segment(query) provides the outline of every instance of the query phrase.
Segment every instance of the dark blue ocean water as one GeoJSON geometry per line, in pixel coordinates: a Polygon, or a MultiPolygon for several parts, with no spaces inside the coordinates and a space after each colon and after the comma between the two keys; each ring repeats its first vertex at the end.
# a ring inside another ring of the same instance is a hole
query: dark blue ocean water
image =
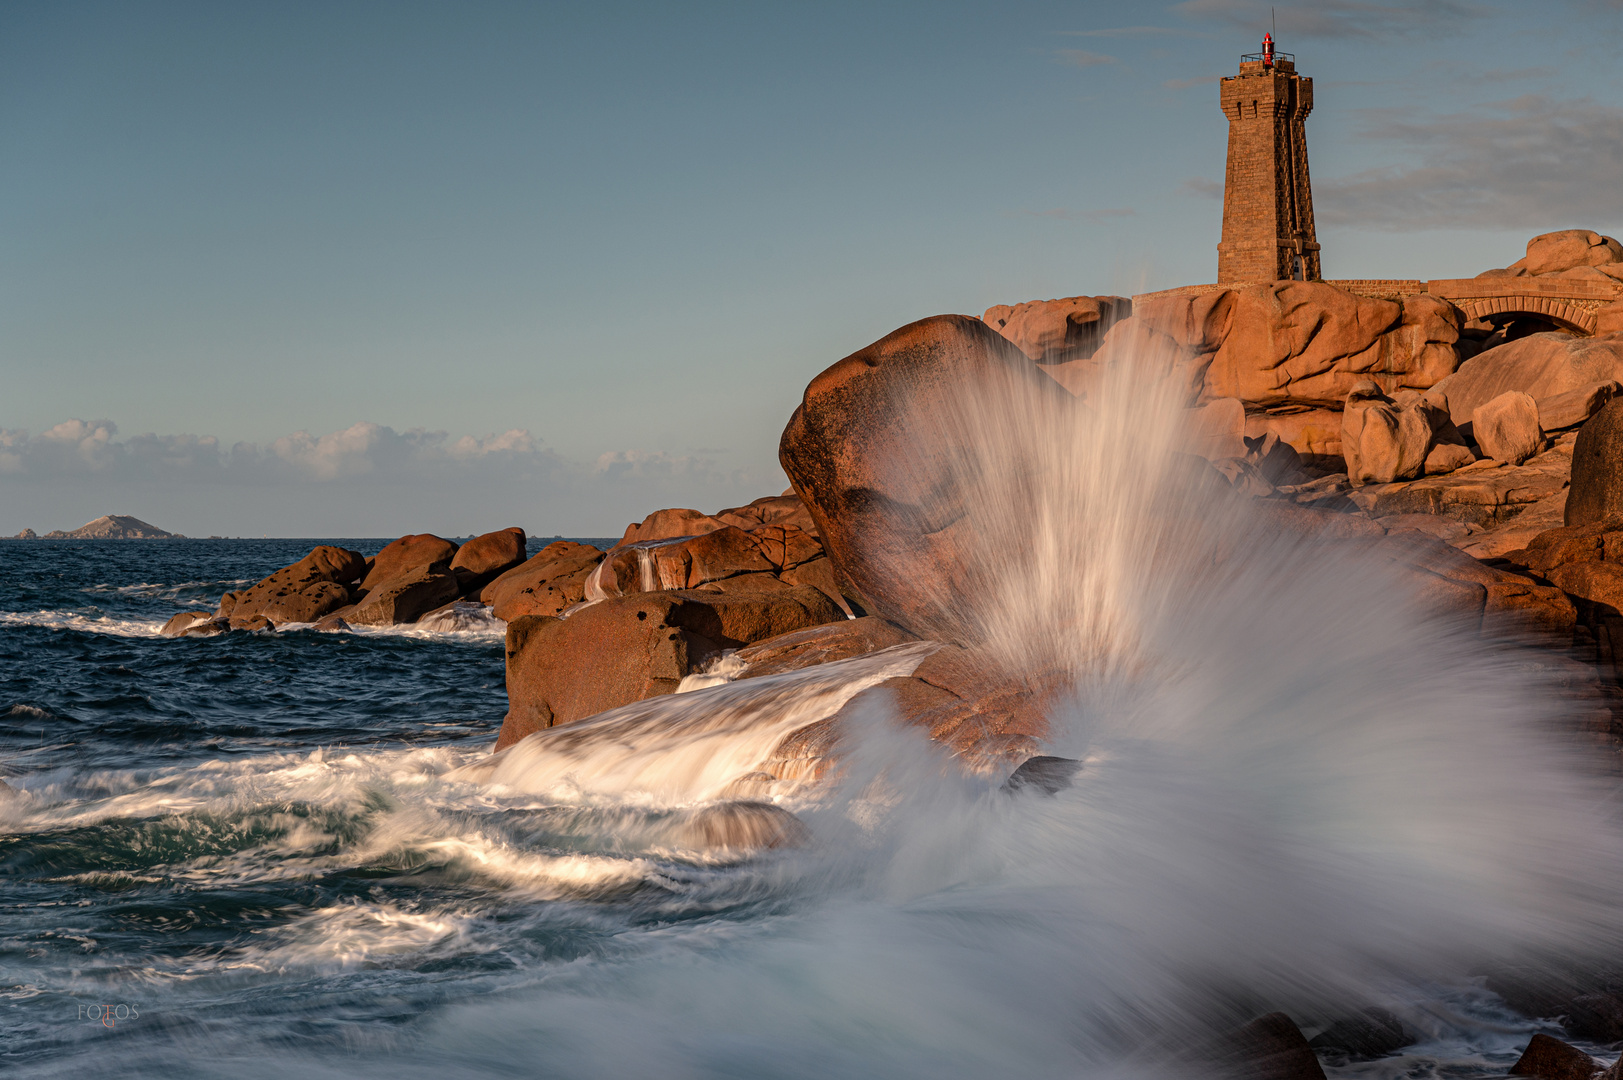
{"type": "Polygon", "coordinates": [[[604,848],[591,808],[566,811],[482,799],[442,776],[487,754],[506,708],[501,623],[462,633],[234,633],[210,639],[163,639],[156,631],[176,611],[212,607],[220,595],[299,558],[319,541],[375,552],[384,540],[0,541],[0,774],[15,791],[0,794],[0,1062],[21,1070],[75,1076],[128,1074],[217,1075],[266,1047],[321,1055],[399,1044],[394,1037],[448,1004],[497,995],[557,965],[604,950],[628,927],[708,915],[740,900],[670,904],[704,868],[604,848]]]}

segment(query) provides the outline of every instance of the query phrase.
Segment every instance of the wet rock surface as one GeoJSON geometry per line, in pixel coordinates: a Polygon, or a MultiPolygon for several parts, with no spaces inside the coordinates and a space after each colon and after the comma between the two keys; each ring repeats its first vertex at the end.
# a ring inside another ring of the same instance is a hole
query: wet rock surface
{"type": "Polygon", "coordinates": [[[977,320],[959,316],[940,316],[908,325],[828,368],[810,383],[780,442],[780,461],[811,514],[828,555],[859,596],[864,608],[924,638],[950,635],[957,630],[942,598],[951,595],[954,604],[976,604],[985,586],[975,581],[964,551],[962,494],[950,463],[946,411],[963,386],[983,381],[1015,380],[1037,395],[1066,395],[1009,342],[977,320]]]}

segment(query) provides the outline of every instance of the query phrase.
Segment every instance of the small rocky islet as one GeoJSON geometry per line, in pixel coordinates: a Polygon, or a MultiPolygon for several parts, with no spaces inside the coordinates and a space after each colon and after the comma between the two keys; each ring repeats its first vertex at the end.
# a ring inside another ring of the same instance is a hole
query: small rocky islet
{"type": "MultiPolygon", "coordinates": [[[[162,633],[185,638],[304,625],[325,631],[398,624],[436,625],[477,610],[506,623],[507,712],[495,749],[501,752],[530,734],[673,691],[728,655],[737,679],[777,674],[918,641],[937,644],[912,672],[861,692],[836,714],[786,736],[763,768],[763,780],[814,777],[837,753],[844,717],[881,693],[903,722],[921,728],[971,766],[1015,772],[1027,761],[1044,766],[1045,706],[1066,684],[1061,670],[1012,670],[940,602],[944,582],[962,607],[976,605],[972,544],[955,516],[949,425],[936,426],[942,446],[909,446],[910,470],[889,469],[904,414],[929,417],[961,385],[996,377],[1061,408],[1085,407],[1111,369],[1155,358],[1180,388],[1205,482],[1245,499],[1273,530],[1375,550],[1436,611],[1483,634],[1536,642],[1564,672],[1578,709],[1577,733],[1614,772],[1623,735],[1618,647],[1623,644],[1623,400],[1623,301],[1597,311],[1594,335],[1474,322],[1441,297],[1371,298],[1325,282],[1285,281],[1139,297],[1076,297],[993,308],[980,317],[943,315],[908,324],[826,370],[811,381],[779,444],[791,490],[715,513],[665,508],[632,525],[609,550],[560,540],[527,557],[524,530],[502,529],[459,544],[431,534],[404,535],[373,555],[326,545],[247,588],[224,594],[216,610],[179,613],[162,633]]],[[[1576,972],[1562,982],[1502,971],[1488,984],[1520,1012],[1559,1019],[1574,1039],[1623,1041],[1623,984],[1613,972],[1576,972]]],[[[1309,1042],[1279,1014],[1258,1019],[1235,1037],[1242,1060],[1280,1064],[1280,1076],[1323,1076],[1314,1051],[1378,1057],[1413,1040],[1390,1016],[1352,1017],[1309,1042]]],[[[1623,246],[1596,233],[1573,229],[1533,239],[1526,260],[1488,276],[1623,274],[1623,246]]],[[[1520,1076],[1588,1076],[1601,1066],[1571,1046],[1540,1035],[1514,1069],[1520,1076]]]]}

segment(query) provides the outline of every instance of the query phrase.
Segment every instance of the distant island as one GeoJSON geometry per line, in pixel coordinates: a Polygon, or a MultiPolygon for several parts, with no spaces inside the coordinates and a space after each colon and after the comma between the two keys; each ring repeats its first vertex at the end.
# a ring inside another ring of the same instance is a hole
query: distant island
{"type": "MultiPolygon", "coordinates": [[[[56,530],[46,534],[43,539],[184,539],[183,535],[166,531],[132,516],[116,515],[105,515],[71,531],[56,530]]],[[[17,535],[17,539],[40,539],[32,529],[25,529],[17,535]]]]}

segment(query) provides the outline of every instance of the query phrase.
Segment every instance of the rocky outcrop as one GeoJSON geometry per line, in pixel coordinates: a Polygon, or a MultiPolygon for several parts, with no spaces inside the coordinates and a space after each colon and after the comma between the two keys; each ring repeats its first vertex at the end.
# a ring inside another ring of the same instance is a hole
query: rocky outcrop
{"type": "Polygon", "coordinates": [[[815,589],[784,586],[773,589],[741,589],[730,593],[690,590],[647,593],[601,601],[578,609],[565,618],[527,615],[509,623],[507,637],[507,685],[510,706],[496,745],[500,750],[536,730],[577,720],[637,700],[675,691],[681,680],[720,652],[844,617],[830,600],[815,589]]]}
{"type": "Polygon", "coordinates": [[[55,530],[45,535],[48,539],[185,539],[181,534],[168,532],[133,517],[121,515],[107,515],[96,519],[72,531],[55,530]]]}
{"type": "Polygon", "coordinates": [[[355,585],[365,573],[367,560],[357,551],[322,544],[298,562],[273,573],[247,589],[223,594],[217,614],[230,620],[232,628],[247,628],[257,620],[265,620],[274,626],[286,623],[309,623],[349,605],[356,597],[355,585]]]}
{"type": "Polygon", "coordinates": [[[230,629],[228,620],[217,616],[213,611],[190,611],[177,614],[167,621],[160,632],[163,637],[211,637],[225,632],[230,629]]]}
{"type": "Polygon", "coordinates": [[[764,525],[794,526],[816,536],[815,524],[808,510],[792,489],[782,495],[759,498],[744,506],[721,510],[715,516],[716,520],[748,530],[764,525]]]}
{"type": "Polygon", "coordinates": [[[1472,431],[1482,453],[1488,458],[1519,465],[1533,456],[1543,447],[1543,434],[1539,422],[1539,408],[1531,396],[1521,391],[1507,391],[1477,408],[1472,414],[1472,431]]]}
{"type": "Polygon", "coordinates": [[[1076,297],[993,306],[984,313],[982,321],[1013,343],[1030,360],[1045,364],[1057,364],[1092,355],[1110,328],[1132,314],[1132,301],[1116,296],[1076,297]]]}
{"type": "Polygon", "coordinates": [[[1604,1068],[1602,1064],[1571,1045],[1542,1033],[1534,1034],[1523,1053],[1510,1070],[1512,1076],[1536,1078],[1540,1080],[1590,1080],[1604,1068]]]}
{"type": "Polygon", "coordinates": [[[1445,300],[1420,293],[1399,303],[1359,296],[1322,283],[1292,282],[1238,289],[1226,333],[1206,372],[1204,394],[1209,397],[1230,396],[1263,407],[1287,404],[1330,406],[1342,402],[1355,383],[1370,378],[1388,395],[1404,389],[1426,390],[1456,369],[1460,313],[1445,300]]]}
{"type": "Polygon", "coordinates": [[[950,608],[978,604],[987,586],[976,581],[964,547],[976,541],[966,533],[959,478],[950,464],[950,402],[967,388],[1009,380],[1063,409],[1071,399],[1011,344],[980,321],[960,316],[939,316],[910,324],[828,368],[810,382],[780,441],[780,461],[815,522],[827,553],[867,609],[923,638],[952,637],[957,623],[950,608]]]}
{"type": "Polygon", "coordinates": [[[38,537],[34,530],[30,528],[24,528],[13,538],[18,539],[37,539],[38,537]]]}
{"type": "Polygon", "coordinates": [[[747,574],[782,574],[824,554],[822,546],[811,534],[794,526],[764,525],[748,531],[729,525],[699,535],[618,547],[607,554],[587,585],[589,596],[623,596],[631,593],[691,588],[747,574]]]}
{"type": "Polygon", "coordinates": [[[763,525],[791,525],[816,535],[815,524],[804,505],[792,490],[782,495],[761,497],[744,506],[725,509],[713,515],[691,509],[675,508],[656,511],[641,522],[629,525],[616,547],[701,535],[729,526],[750,530],[763,525]]]}
{"type": "Polygon", "coordinates": [[[376,582],[353,608],[339,611],[351,625],[398,625],[414,623],[430,612],[457,599],[462,593],[455,574],[447,568],[415,567],[376,582]]]}
{"type": "Polygon", "coordinates": [[[1618,241],[1589,230],[1574,229],[1553,232],[1534,237],[1528,242],[1525,259],[1520,263],[1528,275],[1535,276],[1562,272],[1584,267],[1623,263],[1623,248],[1618,241]]]}
{"type": "MultiPolygon", "coordinates": [[[[1469,425],[1476,409],[1504,393],[1514,391],[1524,392],[1540,403],[1540,411],[1555,411],[1563,406],[1552,400],[1567,394],[1623,382],[1623,337],[1583,338],[1561,333],[1538,333],[1497,346],[1463,362],[1457,371],[1437,384],[1436,390],[1446,396],[1452,420],[1463,427],[1469,425]]],[[[1563,417],[1561,427],[1571,426],[1570,418],[1563,417]]],[[[1560,430],[1552,424],[1544,430],[1560,430]]]]}
{"type": "Polygon", "coordinates": [[[744,667],[738,678],[750,678],[776,674],[845,659],[917,640],[913,635],[875,616],[833,622],[766,639],[739,650],[735,658],[744,667]]]}
{"type": "Polygon", "coordinates": [[[1257,1018],[1222,1040],[1215,1062],[1217,1075],[1246,1080],[1325,1080],[1326,1075],[1307,1039],[1289,1016],[1283,1013],[1272,1013],[1257,1018]]]}
{"type": "Polygon", "coordinates": [[[1571,488],[1565,510],[1565,525],[1576,526],[1596,522],[1623,511],[1623,401],[1614,401],[1603,408],[1580,429],[1574,448],[1571,471],[1571,488]]]}
{"type": "Polygon", "coordinates": [[[353,625],[396,625],[413,623],[429,612],[458,598],[463,591],[451,566],[458,552],[458,545],[432,534],[411,534],[393,541],[368,561],[368,571],[360,587],[361,597],[353,609],[340,612],[353,625]]]}
{"type": "Polygon", "coordinates": [[[1388,395],[1405,389],[1426,390],[1455,370],[1461,322],[1458,310],[1441,298],[1419,293],[1400,303],[1360,296],[1321,282],[1280,282],[1272,284],[1163,296],[1138,303],[1134,316],[1111,331],[1093,360],[1110,363],[1149,353],[1187,357],[1191,390],[1202,398],[1237,397],[1253,411],[1292,405],[1332,409],[1340,406],[1356,382],[1370,378],[1388,395]]]}
{"type": "Polygon", "coordinates": [[[491,607],[493,616],[509,623],[526,615],[552,616],[585,599],[585,581],[603,558],[603,552],[592,546],[569,541],[555,541],[525,562],[496,578],[480,592],[479,599],[491,607]]]}
{"type": "Polygon", "coordinates": [[[391,542],[366,562],[367,572],[360,586],[363,591],[369,592],[388,580],[404,576],[418,570],[448,570],[458,551],[458,544],[432,534],[409,534],[391,542]]]}
{"type": "Polygon", "coordinates": [[[1246,438],[1259,438],[1272,434],[1296,450],[1304,464],[1327,469],[1345,458],[1341,439],[1343,421],[1342,410],[1320,409],[1301,406],[1288,406],[1276,412],[1247,412],[1245,424],[1246,438]]]}
{"type": "Polygon", "coordinates": [[[617,546],[656,541],[703,534],[723,527],[728,523],[697,510],[676,508],[656,511],[640,522],[629,525],[617,546]]]}
{"type": "Polygon", "coordinates": [[[513,527],[473,538],[457,550],[450,567],[464,595],[472,595],[504,573],[521,565],[526,559],[526,536],[523,528],[513,527]]]}
{"type": "Polygon", "coordinates": [[[1387,397],[1372,380],[1360,380],[1349,393],[1342,416],[1342,447],[1349,479],[1355,485],[1413,479],[1421,475],[1433,446],[1436,434],[1448,421],[1446,409],[1434,401],[1410,392],[1400,401],[1387,397]]]}

